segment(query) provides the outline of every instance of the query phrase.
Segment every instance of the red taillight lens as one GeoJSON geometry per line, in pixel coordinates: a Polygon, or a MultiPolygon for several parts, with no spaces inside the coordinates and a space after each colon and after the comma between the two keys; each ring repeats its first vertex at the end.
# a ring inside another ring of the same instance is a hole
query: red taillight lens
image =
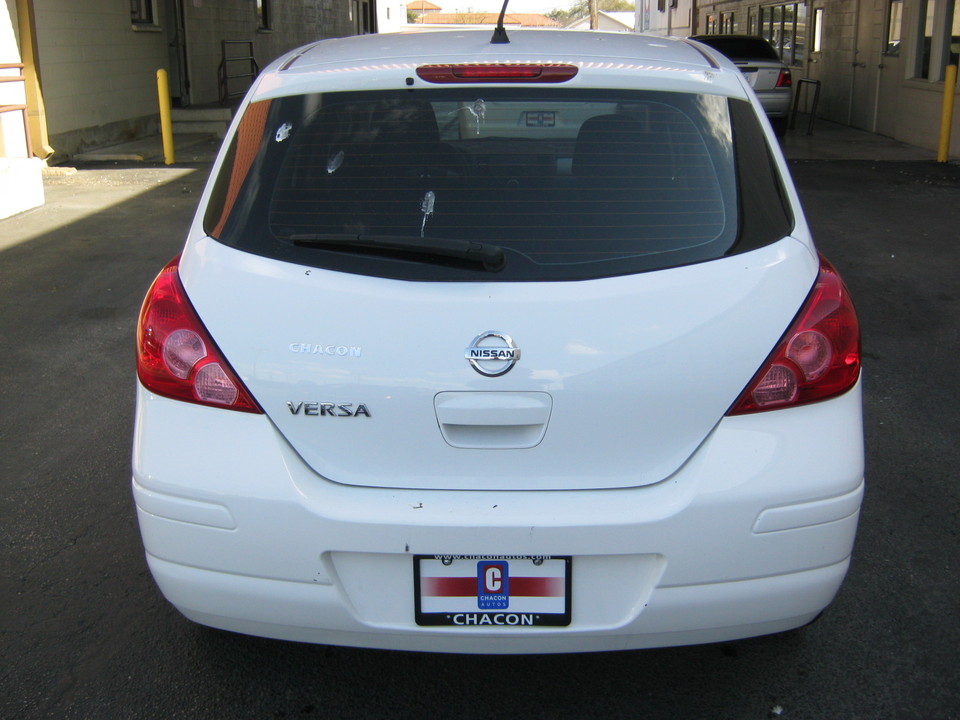
{"type": "Polygon", "coordinates": [[[782,69],[780,71],[776,85],[777,88],[792,87],[792,76],[790,70],[782,69]]]}
{"type": "Polygon", "coordinates": [[[446,84],[455,83],[512,82],[558,83],[567,81],[578,74],[577,66],[562,64],[492,64],[448,65],[425,65],[417,68],[417,75],[426,82],[446,84]]]}
{"type": "Polygon", "coordinates": [[[187,297],[179,278],[179,256],[166,266],[154,282],[147,295],[140,313],[137,337],[137,363],[138,377],[145,388],[156,394],[183,401],[252,413],[263,413],[227,363],[201,323],[187,297]]]}
{"type": "Polygon", "coordinates": [[[860,336],[858,320],[849,294],[836,270],[822,257],[820,274],[800,313],[777,347],[728,413],[734,415],[771,410],[823,400],[846,392],[857,383],[860,372],[860,336]]]}

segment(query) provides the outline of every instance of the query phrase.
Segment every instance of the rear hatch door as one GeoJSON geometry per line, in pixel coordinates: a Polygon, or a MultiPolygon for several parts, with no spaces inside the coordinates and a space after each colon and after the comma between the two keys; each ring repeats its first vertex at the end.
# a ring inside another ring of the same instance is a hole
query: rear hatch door
{"type": "Polygon", "coordinates": [[[652,484],[668,478],[696,451],[766,358],[802,303],[816,275],[817,259],[800,243],[788,238],[760,250],[680,268],[581,282],[487,283],[411,282],[335,272],[253,256],[207,239],[189,245],[180,266],[186,290],[210,333],[282,436],[318,475],[341,484],[392,488],[523,489],[615,488],[652,484]]]}

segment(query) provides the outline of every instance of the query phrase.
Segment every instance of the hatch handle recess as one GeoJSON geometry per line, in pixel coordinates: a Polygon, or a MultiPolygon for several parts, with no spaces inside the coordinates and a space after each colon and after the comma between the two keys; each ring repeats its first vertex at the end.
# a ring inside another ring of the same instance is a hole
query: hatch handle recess
{"type": "Polygon", "coordinates": [[[548,393],[538,392],[444,392],[436,395],[434,401],[438,423],[445,441],[451,446],[460,448],[515,449],[535,447],[543,440],[552,410],[552,398],[548,393]]]}

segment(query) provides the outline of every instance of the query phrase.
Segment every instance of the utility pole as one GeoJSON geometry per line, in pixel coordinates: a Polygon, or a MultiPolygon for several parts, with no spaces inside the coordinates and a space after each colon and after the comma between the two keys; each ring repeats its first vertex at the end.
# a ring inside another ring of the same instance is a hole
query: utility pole
{"type": "Polygon", "coordinates": [[[588,4],[590,21],[590,29],[594,30],[599,29],[599,23],[598,8],[597,4],[598,0],[588,0],[588,4]]]}

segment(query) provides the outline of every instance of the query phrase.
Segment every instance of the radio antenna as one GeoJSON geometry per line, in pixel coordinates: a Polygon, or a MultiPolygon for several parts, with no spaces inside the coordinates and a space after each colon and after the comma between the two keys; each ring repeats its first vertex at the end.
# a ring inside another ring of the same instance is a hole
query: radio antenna
{"type": "Polygon", "coordinates": [[[500,12],[497,24],[491,39],[491,44],[505,44],[510,42],[504,26],[504,18],[509,0],[504,0],[502,8],[500,12]]]}

